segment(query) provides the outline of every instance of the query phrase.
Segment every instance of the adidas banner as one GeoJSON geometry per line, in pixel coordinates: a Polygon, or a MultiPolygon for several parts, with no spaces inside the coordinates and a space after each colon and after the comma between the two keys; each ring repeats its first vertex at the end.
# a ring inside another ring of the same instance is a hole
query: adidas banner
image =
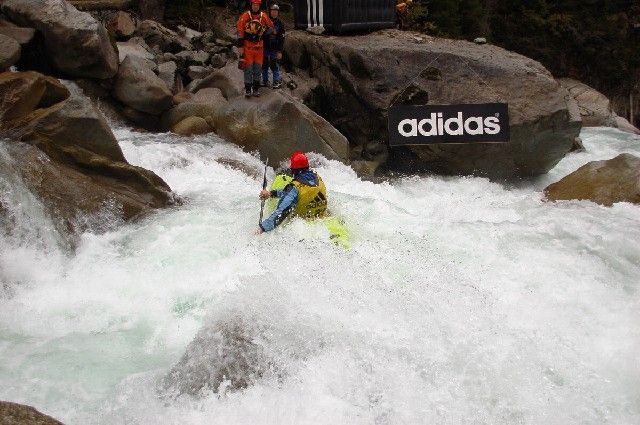
{"type": "Polygon", "coordinates": [[[406,105],[392,107],[389,111],[389,146],[454,143],[503,143],[509,141],[510,135],[508,105],[503,103],[493,103],[489,104],[435,105],[410,106],[406,105]]]}

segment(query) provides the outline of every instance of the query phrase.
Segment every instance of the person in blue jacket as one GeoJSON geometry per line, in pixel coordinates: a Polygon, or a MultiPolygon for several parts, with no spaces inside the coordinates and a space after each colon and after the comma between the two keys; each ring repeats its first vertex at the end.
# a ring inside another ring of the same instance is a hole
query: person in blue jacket
{"type": "Polygon", "coordinates": [[[260,199],[267,199],[272,196],[280,199],[273,213],[261,223],[256,233],[261,233],[271,231],[289,217],[293,215],[308,219],[325,217],[327,210],[327,194],[325,184],[317,173],[309,169],[308,159],[303,152],[299,151],[293,153],[290,159],[290,167],[293,174],[293,181],[283,189],[274,191],[262,190],[260,194],[260,199]]]}
{"type": "Polygon", "coordinates": [[[274,27],[274,31],[270,34],[265,36],[264,52],[264,56],[262,68],[262,85],[267,87],[269,80],[269,70],[271,69],[273,76],[273,81],[272,88],[277,89],[281,87],[281,82],[280,67],[278,61],[282,60],[282,53],[284,46],[285,28],[282,20],[278,17],[280,8],[276,3],[270,7],[269,15],[274,27]]]}

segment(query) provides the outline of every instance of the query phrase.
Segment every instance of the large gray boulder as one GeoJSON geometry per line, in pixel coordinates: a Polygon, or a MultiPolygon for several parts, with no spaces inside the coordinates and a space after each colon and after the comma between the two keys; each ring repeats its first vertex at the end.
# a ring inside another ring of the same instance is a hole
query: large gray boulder
{"type": "Polygon", "coordinates": [[[10,67],[17,63],[20,57],[21,47],[19,43],[14,39],[10,37],[0,34],[0,71],[6,70],[10,67]]]}
{"type": "Polygon", "coordinates": [[[243,86],[243,77],[241,71],[238,70],[238,61],[228,63],[223,67],[212,72],[206,77],[198,81],[191,85],[191,92],[196,93],[196,92],[205,88],[219,88],[226,99],[230,99],[242,95],[244,89],[243,86]]]}
{"type": "Polygon", "coordinates": [[[205,51],[183,51],[176,54],[176,57],[187,66],[193,65],[197,65],[202,66],[206,64],[210,58],[210,54],[205,51]]]}
{"type": "Polygon", "coordinates": [[[105,23],[105,26],[111,36],[119,40],[125,40],[133,36],[136,29],[135,21],[129,13],[122,11],[118,11],[107,16],[105,23]]]}
{"type": "Polygon", "coordinates": [[[172,107],[172,93],[165,82],[153,72],[148,61],[136,56],[127,56],[120,66],[114,87],[114,96],[124,104],[138,111],[154,115],[159,115],[172,107]]]}
{"type": "Polygon", "coordinates": [[[174,93],[176,93],[177,89],[176,79],[177,67],[176,63],[173,61],[169,61],[158,64],[158,77],[163,80],[169,89],[174,93]]]}
{"type": "Polygon", "coordinates": [[[178,123],[172,128],[172,132],[179,135],[187,136],[200,135],[212,132],[213,129],[208,123],[205,119],[195,116],[191,116],[186,118],[178,123]]]}
{"type": "Polygon", "coordinates": [[[614,127],[617,128],[622,131],[635,134],[640,135],[640,129],[639,129],[630,123],[626,118],[615,115],[614,120],[615,124],[614,127]]]}
{"type": "Polygon", "coordinates": [[[162,383],[164,388],[169,395],[176,396],[186,394],[197,396],[210,391],[218,392],[222,383],[227,379],[230,389],[235,390],[246,388],[254,383],[265,374],[269,372],[269,365],[274,366],[273,361],[257,341],[255,329],[250,325],[244,323],[241,317],[233,317],[204,326],[189,345],[184,354],[178,362],[165,377],[162,383]]]}
{"type": "MultiPolygon", "coordinates": [[[[525,57],[491,45],[478,45],[464,41],[441,39],[390,30],[359,36],[340,37],[328,36],[318,37],[302,31],[288,32],[285,48],[290,61],[298,70],[318,80],[319,85],[305,101],[309,106],[336,126],[349,140],[354,153],[366,151],[366,146],[379,140],[387,150],[388,131],[387,126],[388,110],[392,104],[446,104],[503,102],[509,104],[511,139],[507,144],[470,144],[413,146],[389,151],[388,167],[411,171],[426,170],[452,174],[476,174],[499,178],[536,175],[547,172],[568,152],[581,127],[580,122],[570,117],[567,93],[541,64],[525,57]]],[[[384,153],[377,158],[384,161],[384,153]]]]}
{"type": "Polygon", "coordinates": [[[590,200],[596,203],[608,206],[618,202],[628,202],[640,205],[640,158],[630,154],[621,154],[614,158],[606,161],[591,161],[559,181],[548,186],[544,191],[547,199],[555,201],[562,200],[590,200]]]}
{"type": "Polygon", "coordinates": [[[127,56],[133,56],[141,58],[150,61],[154,61],[155,57],[150,48],[146,44],[142,38],[136,37],[124,42],[117,42],[118,51],[119,57],[119,63],[121,63],[125,60],[127,56]]]}
{"type": "Polygon", "coordinates": [[[14,39],[22,46],[27,45],[33,38],[35,34],[35,29],[31,28],[26,28],[17,26],[12,23],[0,18],[0,34],[14,39]]]}
{"type": "Polygon", "coordinates": [[[617,128],[623,131],[636,134],[640,134],[640,130],[632,125],[624,118],[617,115],[613,109],[610,101],[606,96],[595,89],[579,81],[568,78],[563,78],[558,80],[562,86],[566,88],[570,95],[570,103],[573,103],[578,111],[584,127],[596,127],[601,126],[617,128]]]}
{"type": "Polygon", "coordinates": [[[167,184],[153,172],[132,165],[127,162],[114,136],[102,115],[74,83],[61,84],[58,80],[33,72],[0,73],[0,139],[8,140],[7,152],[13,162],[7,169],[16,169],[31,192],[36,194],[50,214],[60,223],[60,230],[74,234],[88,230],[99,231],[103,223],[83,219],[108,210],[114,219],[129,220],[159,208],[175,203],[176,199],[167,184]]]}
{"type": "Polygon", "coordinates": [[[612,110],[609,99],[604,95],[591,87],[579,81],[568,78],[563,78],[558,80],[569,92],[573,100],[575,101],[580,113],[584,127],[611,126],[615,126],[615,118],[616,114],[612,110]]]}
{"type": "Polygon", "coordinates": [[[190,95],[188,99],[178,104],[168,111],[163,114],[161,120],[161,129],[175,131],[177,124],[184,121],[185,119],[197,117],[206,122],[212,128],[216,127],[217,118],[220,112],[227,102],[219,89],[215,88],[206,88],[193,95],[183,92],[183,94],[190,95]]]}
{"type": "Polygon", "coordinates": [[[330,159],[349,162],[349,148],[347,139],[328,122],[303,104],[284,92],[266,89],[259,100],[251,98],[247,99],[241,96],[231,99],[221,108],[216,117],[216,130],[218,134],[233,142],[250,150],[259,150],[262,155],[269,158],[270,165],[277,166],[279,162],[288,158],[293,151],[300,150],[319,153],[330,159]]]}
{"type": "Polygon", "coordinates": [[[154,21],[150,20],[146,20],[141,22],[136,31],[136,35],[143,38],[148,45],[153,48],[157,47],[163,52],[176,53],[187,50],[192,50],[192,46],[184,37],[154,21]]]}
{"type": "Polygon", "coordinates": [[[5,0],[0,7],[3,13],[13,22],[22,26],[35,28],[43,34],[47,53],[52,64],[61,72],[70,76],[102,79],[111,78],[116,74],[118,67],[118,57],[105,28],[88,13],[81,12],[64,0],[5,0]]]}

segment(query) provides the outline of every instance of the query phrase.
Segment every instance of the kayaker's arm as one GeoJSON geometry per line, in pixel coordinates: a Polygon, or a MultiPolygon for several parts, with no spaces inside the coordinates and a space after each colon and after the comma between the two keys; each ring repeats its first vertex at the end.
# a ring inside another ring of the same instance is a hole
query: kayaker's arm
{"type": "Polygon", "coordinates": [[[274,212],[265,220],[260,224],[260,228],[264,231],[267,232],[272,230],[284,221],[295,207],[298,199],[298,190],[293,184],[282,190],[276,192],[281,192],[281,198],[274,212]]]}

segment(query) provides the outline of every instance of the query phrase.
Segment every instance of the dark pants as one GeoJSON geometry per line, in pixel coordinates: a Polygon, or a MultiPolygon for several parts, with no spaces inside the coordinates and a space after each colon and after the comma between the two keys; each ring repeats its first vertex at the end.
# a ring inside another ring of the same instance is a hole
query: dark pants
{"type": "Polygon", "coordinates": [[[280,81],[280,68],[278,62],[277,55],[278,51],[264,49],[264,56],[262,68],[262,81],[266,83],[269,79],[269,69],[271,69],[273,76],[273,82],[280,81]]]}

